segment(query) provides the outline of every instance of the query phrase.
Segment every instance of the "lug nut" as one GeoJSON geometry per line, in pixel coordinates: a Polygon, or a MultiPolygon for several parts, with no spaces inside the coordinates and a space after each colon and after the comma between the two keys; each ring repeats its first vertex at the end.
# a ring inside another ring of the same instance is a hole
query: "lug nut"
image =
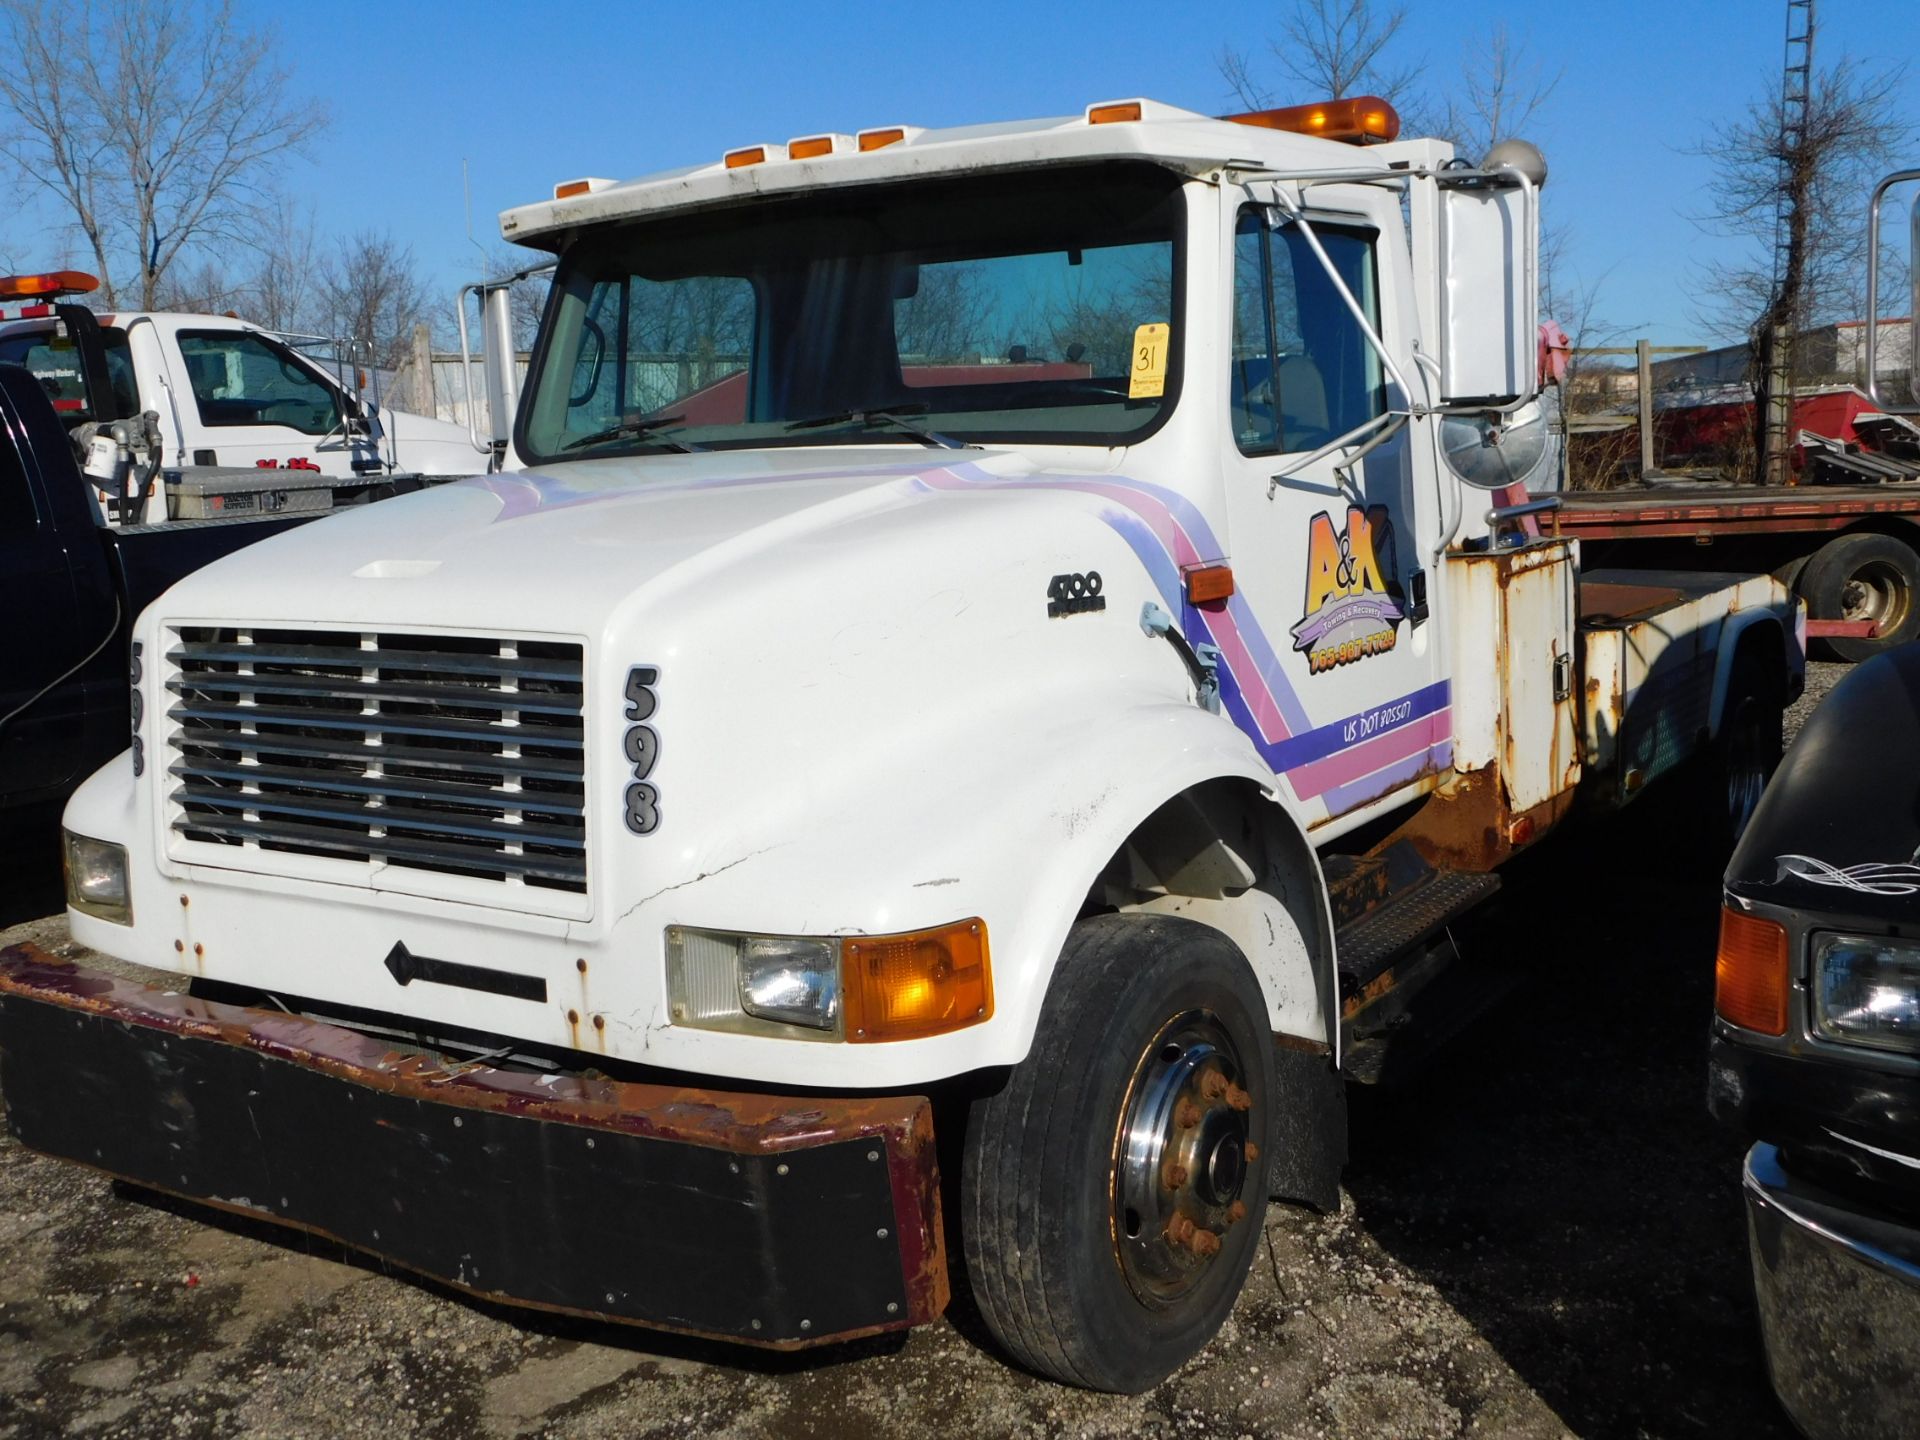
{"type": "Polygon", "coordinates": [[[1217,1070],[1209,1070],[1203,1074],[1200,1084],[1201,1095],[1208,1100],[1217,1100],[1229,1090],[1229,1083],[1225,1076],[1217,1070]]]}
{"type": "Polygon", "coordinates": [[[1163,1181],[1167,1189],[1176,1190],[1185,1185],[1189,1178],[1189,1171],[1184,1165],[1174,1164],[1168,1166],[1163,1173],[1163,1181]]]}
{"type": "Polygon", "coordinates": [[[1254,1142],[1248,1141],[1243,1146],[1244,1159],[1250,1164],[1257,1161],[1260,1153],[1259,1148],[1254,1142]]]}
{"type": "Polygon", "coordinates": [[[1225,1093],[1226,1102],[1230,1108],[1236,1111],[1245,1111],[1251,1108],[1251,1097],[1248,1091],[1228,1083],[1225,1093]]]}
{"type": "Polygon", "coordinates": [[[1190,1129],[1197,1125],[1202,1117],[1202,1111],[1191,1099],[1183,1098],[1177,1105],[1174,1115],[1176,1125],[1182,1129],[1190,1129]]]}
{"type": "Polygon", "coordinates": [[[1195,1223],[1187,1216],[1177,1213],[1169,1222],[1164,1233],[1166,1238],[1172,1243],[1178,1245],[1186,1244],[1196,1229],[1195,1223]]]}
{"type": "Polygon", "coordinates": [[[1220,1238],[1213,1231],[1194,1226],[1186,1242],[1194,1256],[1203,1258],[1218,1252],[1221,1247],[1220,1238]]]}
{"type": "Polygon", "coordinates": [[[1228,1223],[1236,1223],[1245,1217],[1247,1209],[1243,1201],[1235,1200],[1228,1209],[1228,1223]]]}

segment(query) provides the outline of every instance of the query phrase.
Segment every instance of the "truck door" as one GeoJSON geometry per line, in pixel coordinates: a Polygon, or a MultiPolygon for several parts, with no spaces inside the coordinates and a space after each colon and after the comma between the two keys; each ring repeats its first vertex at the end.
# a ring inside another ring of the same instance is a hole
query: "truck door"
{"type": "Polygon", "coordinates": [[[1224,456],[1234,578],[1265,638],[1248,660],[1261,673],[1243,721],[1310,821],[1352,812],[1387,794],[1431,788],[1451,752],[1450,695],[1428,606],[1409,434],[1389,422],[1386,439],[1356,462],[1360,441],[1305,464],[1312,453],[1406,405],[1353,312],[1349,296],[1398,356],[1404,346],[1382,322],[1383,310],[1399,321],[1400,310],[1382,304],[1383,284],[1403,282],[1373,225],[1360,215],[1310,214],[1312,236],[1254,192],[1229,195],[1232,326],[1224,456]]]}
{"type": "Polygon", "coordinates": [[[288,347],[268,335],[245,329],[185,328],[177,330],[169,370],[187,439],[188,462],[203,463],[202,452],[211,451],[216,464],[242,467],[267,462],[277,466],[316,467],[327,474],[350,479],[355,459],[375,460],[371,445],[354,441],[345,428],[346,399],[332,382],[288,347]]]}
{"type": "MultiPolygon", "coordinates": [[[[34,702],[33,697],[81,658],[83,649],[74,577],[50,507],[32,467],[23,464],[16,418],[8,406],[0,403],[0,606],[8,636],[8,659],[0,669],[0,802],[14,802],[61,791],[80,761],[86,707],[77,677],[34,702]]],[[[89,534],[77,538],[91,543],[95,538],[89,534]]]]}

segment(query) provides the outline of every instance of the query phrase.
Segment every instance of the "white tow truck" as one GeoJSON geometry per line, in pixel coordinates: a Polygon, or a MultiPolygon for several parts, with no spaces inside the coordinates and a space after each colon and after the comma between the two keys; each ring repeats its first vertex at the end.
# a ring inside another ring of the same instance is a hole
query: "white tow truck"
{"type": "Polygon", "coordinates": [[[1099,1389],[1143,1390],[1207,1343],[1240,1292],[1270,1196],[1337,1204],[1348,1081],[1380,1078],[1463,993],[1448,924],[1495,890],[1503,863],[1580,810],[1618,807],[1693,758],[1724,777],[1709,828],[1735,829],[1756,801],[1801,677],[1800,608],[1771,577],[1591,573],[1521,487],[1534,426],[1537,153],[1516,145],[1469,165],[1368,98],[1218,119],[1139,99],[1047,121],[799,136],[628,184],[583,179],[503,216],[502,233],[559,263],[502,471],[299,528],[193,574],[146,611],[133,634],[135,750],[89,779],[65,812],[71,930],[81,944],[171,974],[147,989],[23,949],[0,961],[0,1074],[9,1122],[24,1143],[197,1201],[323,1233],[480,1295],[783,1348],[927,1323],[944,1308],[955,1263],[1006,1351],[1040,1373],[1099,1389]]]}
{"type": "Polygon", "coordinates": [[[232,316],[165,312],[96,313],[74,299],[98,288],[95,277],[75,270],[0,278],[0,363],[20,365],[37,378],[75,437],[107,520],[116,525],[320,510],[417,486],[422,476],[468,476],[485,466],[464,427],[386,407],[362,391],[365,358],[348,342],[277,334],[232,316]]]}

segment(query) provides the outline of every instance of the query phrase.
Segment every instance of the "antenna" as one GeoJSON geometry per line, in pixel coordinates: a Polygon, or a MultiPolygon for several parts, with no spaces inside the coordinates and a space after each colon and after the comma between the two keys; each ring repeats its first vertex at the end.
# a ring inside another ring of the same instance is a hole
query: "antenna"
{"type": "MultiPolygon", "coordinates": [[[[469,162],[467,158],[463,156],[461,164],[467,240],[482,254],[484,260],[487,256],[487,251],[474,236],[472,225],[472,207],[469,162]]],[[[481,272],[485,273],[484,263],[481,272]]]]}

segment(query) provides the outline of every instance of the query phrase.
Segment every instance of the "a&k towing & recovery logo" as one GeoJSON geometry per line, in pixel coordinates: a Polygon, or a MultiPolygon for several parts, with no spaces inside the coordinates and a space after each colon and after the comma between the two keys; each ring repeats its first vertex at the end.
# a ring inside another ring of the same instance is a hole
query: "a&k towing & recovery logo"
{"type": "Polygon", "coordinates": [[[1316,515],[1310,523],[1304,617],[1291,629],[1295,650],[1307,652],[1311,673],[1317,673],[1393,649],[1397,638],[1396,625],[1406,614],[1396,586],[1387,580],[1394,559],[1391,517],[1386,506],[1348,508],[1344,533],[1337,533],[1327,511],[1316,515]]]}

